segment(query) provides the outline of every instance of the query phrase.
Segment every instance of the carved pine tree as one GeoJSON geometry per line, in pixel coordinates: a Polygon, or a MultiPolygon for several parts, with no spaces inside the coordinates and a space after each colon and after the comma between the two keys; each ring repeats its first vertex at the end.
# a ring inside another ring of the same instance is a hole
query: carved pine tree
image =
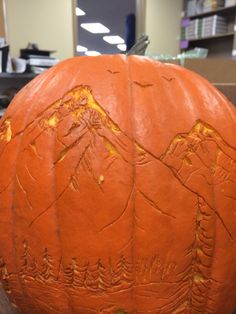
{"type": "Polygon", "coordinates": [[[74,279],[74,286],[80,288],[84,287],[85,286],[85,282],[86,274],[88,268],[88,264],[83,265],[85,266],[80,266],[78,265],[77,273],[74,279]]]}
{"type": "Polygon", "coordinates": [[[100,290],[104,291],[111,287],[111,285],[108,271],[107,270],[102,263],[100,259],[99,259],[95,265],[94,274],[95,277],[94,277],[96,288],[100,290]]]}
{"type": "Polygon", "coordinates": [[[109,284],[110,287],[112,288],[116,286],[117,285],[116,278],[117,280],[116,275],[114,268],[112,264],[112,261],[110,257],[109,260],[108,267],[107,276],[109,284]]]}
{"type": "Polygon", "coordinates": [[[68,267],[67,266],[64,270],[64,274],[66,285],[75,287],[76,286],[78,285],[77,278],[79,275],[79,268],[77,263],[76,258],[72,258],[72,260],[68,267]]]}
{"type": "Polygon", "coordinates": [[[110,288],[111,286],[111,278],[109,273],[109,269],[105,269],[107,268],[102,264],[100,258],[95,264],[89,267],[87,267],[85,274],[84,286],[91,291],[104,291],[110,288]]]}
{"type": "Polygon", "coordinates": [[[115,272],[114,280],[114,284],[119,286],[121,285],[126,288],[130,287],[134,281],[133,278],[132,264],[126,260],[124,256],[122,255],[121,255],[118,260],[114,268],[114,274],[115,272]]]}
{"type": "Polygon", "coordinates": [[[24,278],[24,277],[28,275],[28,269],[30,258],[29,249],[28,245],[26,241],[24,241],[23,244],[23,253],[21,257],[21,261],[20,276],[24,278]]]}
{"type": "Polygon", "coordinates": [[[41,279],[46,280],[55,279],[54,268],[54,267],[53,263],[52,258],[49,253],[47,248],[45,248],[43,255],[43,261],[41,266],[40,277],[41,279]]]}
{"type": "Polygon", "coordinates": [[[35,258],[32,258],[32,260],[29,265],[28,268],[28,272],[33,279],[38,279],[39,277],[39,271],[38,266],[36,262],[35,258]]]}
{"type": "Polygon", "coordinates": [[[95,287],[94,282],[93,269],[90,269],[90,266],[88,262],[85,273],[84,286],[87,289],[93,291],[97,291],[96,286],[95,287]]]}

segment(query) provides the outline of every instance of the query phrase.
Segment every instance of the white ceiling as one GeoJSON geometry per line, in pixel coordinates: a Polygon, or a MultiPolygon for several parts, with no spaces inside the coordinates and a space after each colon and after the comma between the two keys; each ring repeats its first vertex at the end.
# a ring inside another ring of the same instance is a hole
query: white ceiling
{"type": "MultiPolygon", "coordinates": [[[[87,13],[85,16],[77,16],[78,34],[78,40],[77,44],[84,46],[88,48],[88,50],[95,50],[103,54],[107,54],[122,53],[115,45],[107,44],[103,39],[103,35],[120,35],[125,41],[126,33],[126,19],[127,15],[131,13],[135,13],[135,0],[77,0],[78,7],[87,13]],[[103,24],[110,29],[111,32],[108,34],[93,34],[87,31],[80,27],[80,23],[88,23],[91,22],[99,22],[103,24]]],[[[85,53],[80,53],[81,56],[85,53]]]]}

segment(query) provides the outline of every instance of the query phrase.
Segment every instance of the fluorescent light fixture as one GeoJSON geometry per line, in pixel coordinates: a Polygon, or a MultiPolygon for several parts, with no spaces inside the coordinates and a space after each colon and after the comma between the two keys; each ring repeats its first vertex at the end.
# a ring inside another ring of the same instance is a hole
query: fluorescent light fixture
{"type": "Polygon", "coordinates": [[[126,44],[119,44],[118,43],[117,48],[122,51],[126,51],[127,49],[127,48],[126,44]]]}
{"type": "Polygon", "coordinates": [[[76,7],[76,16],[83,16],[87,14],[83,11],[83,10],[78,7],[76,7]]]}
{"type": "Polygon", "coordinates": [[[76,46],[76,51],[79,52],[85,52],[89,50],[85,47],[80,45],[79,45],[76,46]]]}
{"type": "Polygon", "coordinates": [[[105,36],[104,35],[103,40],[109,43],[110,44],[123,44],[125,43],[124,39],[117,35],[115,36],[105,36]]]}
{"type": "Polygon", "coordinates": [[[97,51],[87,51],[84,53],[88,56],[96,56],[101,55],[101,53],[97,51]]]}
{"type": "Polygon", "coordinates": [[[110,31],[107,27],[100,23],[80,23],[81,27],[88,31],[92,33],[109,33],[110,31]]]}

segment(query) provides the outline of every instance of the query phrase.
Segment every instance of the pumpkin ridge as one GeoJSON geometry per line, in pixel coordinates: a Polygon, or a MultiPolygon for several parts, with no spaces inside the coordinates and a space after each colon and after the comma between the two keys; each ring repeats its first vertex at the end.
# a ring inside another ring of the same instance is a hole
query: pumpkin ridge
{"type": "MultiPolygon", "coordinates": [[[[57,207],[57,202],[64,193],[66,191],[67,187],[66,187],[64,191],[63,190],[56,199],[51,205],[54,209],[55,223],[56,227],[55,229],[58,241],[58,245],[60,252],[60,256],[58,272],[57,277],[58,275],[59,277],[61,265],[63,268],[63,256],[62,241],[60,231],[60,224],[59,215],[57,207]]],[[[73,305],[72,298],[66,286],[63,281],[62,286],[64,291],[67,299],[66,302],[67,308],[72,314],[73,312],[73,305]]],[[[53,140],[52,159],[53,160],[55,160],[56,150],[57,133],[56,131],[56,136],[54,132],[53,140]]],[[[54,166],[55,171],[53,173],[53,180],[52,189],[55,196],[56,194],[57,187],[56,182],[56,170],[54,166]]],[[[32,227],[32,224],[41,216],[45,213],[47,212],[47,208],[43,213],[40,214],[31,222],[30,227],[32,227]]],[[[71,182],[70,180],[69,185],[71,182]]],[[[55,163],[52,164],[55,165],[55,163]]]]}
{"type": "MultiPolygon", "coordinates": [[[[24,302],[26,302],[27,296],[27,291],[24,286],[21,279],[20,274],[17,263],[16,239],[16,235],[15,230],[16,226],[15,225],[15,215],[16,217],[15,211],[14,200],[15,202],[14,196],[16,191],[17,175],[17,160],[16,162],[15,160],[14,168],[12,182],[12,196],[11,214],[12,234],[11,232],[13,244],[14,265],[15,268],[17,273],[16,278],[17,276],[17,281],[22,291],[23,295],[24,302]]],[[[15,159],[16,160],[19,155],[21,149],[21,145],[23,141],[23,136],[22,136],[18,143],[18,145],[16,151],[15,159]]],[[[27,120],[30,115],[32,108],[33,110],[33,104],[30,109],[26,115],[25,114],[25,118],[22,123],[26,124],[27,120]]],[[[11,136],[11,141],[7,142],[7,144],[11,144],[14,137],[13,133],[11,136]]],[[[3,150],[1,154],[3,153],[7,145],[5,145],[3,150]]],[[[14,297],[12,300],[13,300],[14,303],[14,297]]]]}
{"type": "MultiPolygon", "coordinates": [[[[132,71],[130,60],[131,59],[126,57],[126,69],[128,76],[129,82],[128,97],[130,108],[130,121],[132,134],[132,138],[130,139],[132,144],[131,143],[132,167],[132,191],[134,191],[133,196],[133,203],[131,213],[132,217],[130,218],[132,219],[131,226],[131,242],[130,246],[131,250],[131,263],[135,264],[136,255],[135,248],[135,243],[136,219],[136,196],[137,192],[136,185],[137,171],[136,166],[137,160],[136,156],[135,141],[136,126],[134,116],[135,118],[135,105],[133,100],[134,98],[133,86],[132,71]]],[[[134,288],[132,285],[131,291],[132,309],[136,309],[136,302],[135,297],[134,288]]],[[[133,270],[132,276],[132,280],[135,285],[135,270],[133,270]]]]}

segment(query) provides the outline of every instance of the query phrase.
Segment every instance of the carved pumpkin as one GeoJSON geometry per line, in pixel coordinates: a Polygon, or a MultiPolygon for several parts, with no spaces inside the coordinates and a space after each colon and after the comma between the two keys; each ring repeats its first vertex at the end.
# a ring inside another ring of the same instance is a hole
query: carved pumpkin
{"type": "Polygon", "coordinates": [[[2,283],[12,302],[22,313],[80,313],[84,314],[109,313],[169,314],[174,313],[231,313],[236,305],[236,110],[223,95],[202,78],[180,67],[158,63],[144,57],[100,56],[74,58],[61,63],[35,79],[17,94],[1,122],[0,129],[0,271],[2,283]]]}

